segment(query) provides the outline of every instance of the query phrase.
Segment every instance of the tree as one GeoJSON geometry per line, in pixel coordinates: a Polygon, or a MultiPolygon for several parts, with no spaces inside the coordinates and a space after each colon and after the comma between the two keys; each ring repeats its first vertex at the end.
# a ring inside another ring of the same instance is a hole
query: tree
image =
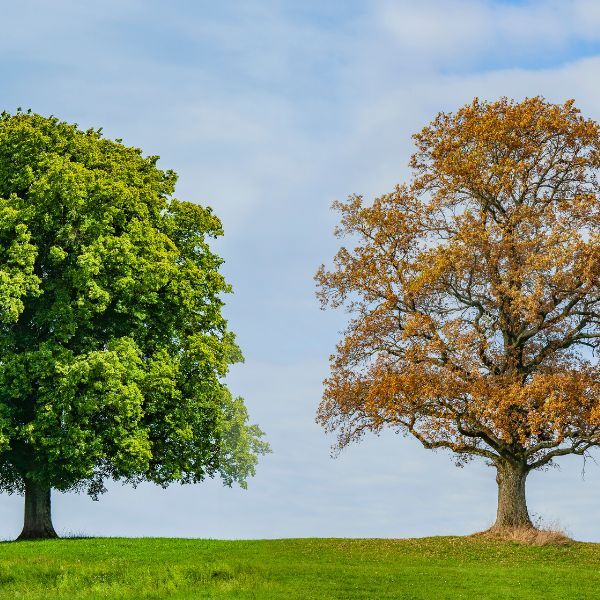
{"type": "Polygon", "coordinates": [[[81,131],[77,126],[35,114],[19,112],[0,116],[0,490],[25,494],[25,519],[20,539],[55,537],[50,510],[51,490],[85,490],[96,500],[108,478],[136,484],[146,480],[164,486],[174,481],[191,484],[219,474],[226,485],[242,484],[254,473],[258,455],[269,450],[258,427],[247,424],[248,416],[241,398],[233,398],[222,380],[231,364],[242,358],[222,313],[222,295],[231,289],[218,270],[222,260],[209,249],[208,240],[222,234],[221,224],[211,209],[173,198],[176,174],[156,168],[158,158],[102,137],[100,130],[81,131]]]}
{"type": "Polygon", "coordinates": [[[600,341],[600,202],[597,175],[600,164],[599,124],[580,115],[572,100],[557,106],[537,96],[518,103],[505,98],[491,103],[476,100],[452,114],[442,114],[415,136],[417,149],[410,162],[414,174],[408,183],[366,205],[359,195],[334,204],[342,219],[336,235],[353,237],[355,248],[340,248],[331,271],[322,266],[316,276],[323,305],[344,306],[354,315],[334,356],[317,419],[327,430],[338,432],[340,448],[368,431],[379,432],[385,427],[415,436],[427,449],[447,448],[455,453],[459,464],[477,455],[496,468],[498,488],[496,530],[531,526],[524,493],[527,473],[549,466],[560,456],[585,453],[600,442],[600,372],[596,354],[600,341]]]}

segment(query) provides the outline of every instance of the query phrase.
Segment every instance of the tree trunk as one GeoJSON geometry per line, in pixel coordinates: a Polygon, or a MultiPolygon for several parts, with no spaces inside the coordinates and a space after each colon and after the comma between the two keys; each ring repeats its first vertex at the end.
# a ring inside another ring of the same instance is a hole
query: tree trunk
{"type": "Polygon", "coordinates": [[[19,540],[40,539],[54,538],[58,537],[53,527],[51,516],[51,488],[45,485],[25,479],[25,498],[24,521],[23,529],[18,538],[19,540]]]}
{"type": "Polygon", "coordinates": [[[533,526],[530,519],[526,503],[525,486],[526,479],[528,472],[525,466],[508,463],[497,465],[498,500],[497,515],[496,522],[491,529],[497,529],[531,527],[533,526]]]}

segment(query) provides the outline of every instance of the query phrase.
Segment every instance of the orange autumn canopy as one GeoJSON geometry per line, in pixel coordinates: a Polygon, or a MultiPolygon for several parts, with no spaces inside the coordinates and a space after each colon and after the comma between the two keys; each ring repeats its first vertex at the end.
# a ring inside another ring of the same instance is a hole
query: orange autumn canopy
{"type": "Polygon", "coordinates": [[[476,100],[453,114],[442,114],[415,136],[417,149],[411,160],[413,179],[367,206],[360,195],[334,205],[342,217],[336,235],[350,239],[354,248],[340,248],[331,271],[322,266],[316,276],[323,305],[346,306],[353,317],[331,361],[331,372],[317,418],[327,429],[338,431],[340,447],[369,431],[379,432],[384,426],[411,433],[429,448],[446,447],[459,454],[459,461],[480,454],[497,465],[507,460],[529,470],[545,465],[557,456],[570,453],[583,454],[589,447],[600,444],[600,371],[596,354],[600,343],[600,201],[597,175],[600,164],[600,130],[597,122],[582,117],[572,100],[557,106],[537,96],[518,103],[505,98],[493,103],[476,100]]]}

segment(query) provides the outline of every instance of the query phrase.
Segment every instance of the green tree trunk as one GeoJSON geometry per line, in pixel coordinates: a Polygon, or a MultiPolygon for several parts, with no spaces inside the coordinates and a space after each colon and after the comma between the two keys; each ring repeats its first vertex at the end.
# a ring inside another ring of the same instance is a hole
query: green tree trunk
{"type": "Polygon", "coordinates": [[[529,527],[533,526],[529,516],[526,502],[525,487],[526,479],[528,472],[525,466],[509,463],[497,464],[498,501],[497,516],[493,529],[529,527]]]}
{"type": "Polygon", "coordinates": [[[18,538],[20,540],[58,538],[53,526],[51,516],[51,488],[37,482],[26,480],[25,485],[25,498],[24,521],[23,529],[18,538]]]}

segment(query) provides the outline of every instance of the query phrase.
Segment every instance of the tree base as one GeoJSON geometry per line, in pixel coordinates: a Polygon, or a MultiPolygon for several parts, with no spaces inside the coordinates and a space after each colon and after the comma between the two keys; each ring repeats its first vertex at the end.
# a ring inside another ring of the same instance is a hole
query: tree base
{"type": "Polygon", "coordinates": [[[550,545],[563,545],[571,543],[574,541],[563,532],[559,530],[539,529],[533,526],[507,527],[495,525],[484,531],[475,533],[468,537],[493,541],[505,541],[537,546],[550,545]]]}
{"type": "Polygon", "coordinates": [[[22,531],[20,535],[16,539],[16,541],[39,540],[50,539],[56,539],[59,537],[57,533],[52,528],[51,530],[35,531],[22,531]]]}
{"type": "Polygon", "coordinates": [[[58,536],[52,524],[51,511],[51,488],[35,481],[25,480],[25,489],[24,526],[17,540],[40,540],[57,538],[58,536]]]}

